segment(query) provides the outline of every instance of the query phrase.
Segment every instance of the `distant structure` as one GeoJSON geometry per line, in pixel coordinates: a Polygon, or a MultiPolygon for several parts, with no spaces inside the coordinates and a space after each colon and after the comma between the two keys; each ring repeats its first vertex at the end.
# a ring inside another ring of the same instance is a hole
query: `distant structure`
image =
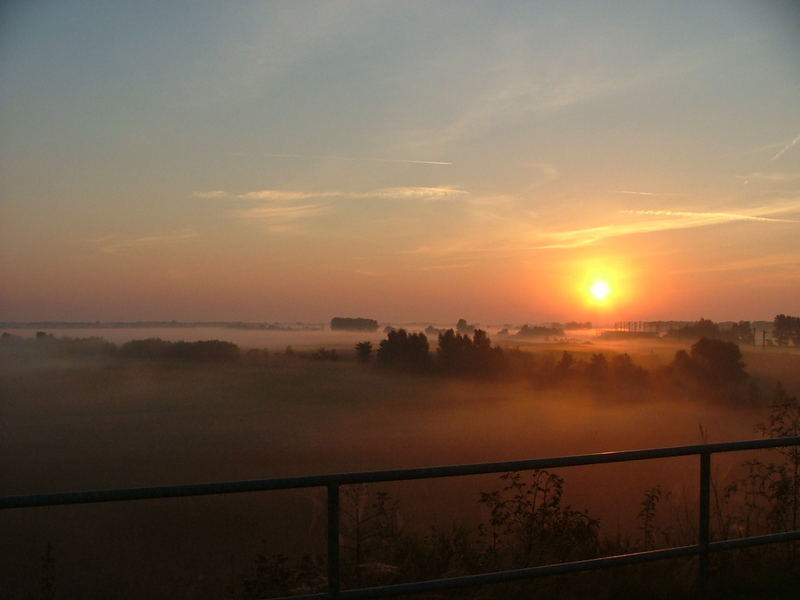
{"type": "Polygon", "coordinates": [[[332,330],[363,331],[377,331],[379,325],[377,321],[373,319],[363,318],[355,318],[335,317],[331,319],[330,326],[332,330]]]}

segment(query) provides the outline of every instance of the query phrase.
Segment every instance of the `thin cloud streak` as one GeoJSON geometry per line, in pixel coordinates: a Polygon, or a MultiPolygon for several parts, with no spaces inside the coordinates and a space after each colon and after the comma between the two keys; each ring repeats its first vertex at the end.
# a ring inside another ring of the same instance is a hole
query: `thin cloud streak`
{"type": "Polygon", "coordinates": [[[800,268],[800,253],[795,253],[791,254],[779,254],[768,256],[761,256],[714,265],[698,267],[694,269],[685,269],[671,272],[674,274],[705,273],[741,271],[772,269],[780,269],[796,271],[800,268]]]}
{"type": "Polygon", "coordinates": [[[327,206],[320,204],[305,204],[301,205],[276,206],[258,207],[237,211],[237,215],[247,219],[261,219],[285,221],[292,221],[318,215],[328,210],[327,206]]]}
{"type": "Polygon", "coordinates": [[[428,187],[414,186],[401,186],[381,189],[370,192],[355,195],[355,197],[364,198],[377,197],[393,199],[410,200],[416,199],[428,201],[460,196],[468,195],[468,191],[452,186],[428,187]]]}
{"type": "Polygon", "coordinates": [[[421,266],[418,270],[429,272],[438,271],[467,268],[473,266],[472,263],[460,263],[456,264],[436,265],[421,266]]]}
{"type": "Polygon", "coordinates": [[[774,155],[771,159],[772,162],[776,160],[793,147],[800,141],[800,135],[798,135],[774,155]]]}
{"type": "Polygon", "coordinates": [[[404,251],[404,254],[422,256],[443,256],[460,257],[468,260],[480,255],[512,255],[540,250],[577,248],[591,245],[608,238],[693,228],[737,222],[776,223],[799,223],[796,219],[762,216],[766,214],[773,214],[800,210],[800,200],[793,200],[782,204],[754,209],[746,213],[676,211],[662,210],[621,210],[620,214],[636,217],[655,217],[572,230],[543,232],[527,236],[520,230],[517,243],[504,243],[498,240],[490,241],[465,238],[452,239],[436,245],[422,246],[404,251]]]}
{"type": "MultiPolygon", "coordinates": [[[[796,223],[800,221],[792,219],[773,218],[739,213],[654,210],[620,210],[621,214],[645,216],[667,217],[660,219],[652,219],[629,223],[622,223],[592,228],[552,233],[544,236],[553,239],[553,243],[538,247],[542,249],[569,248],[584,246],[611,237],[694,228],[739,221],[773,222],[796,223]]],[[[768,212],[779,212],[774,210],[768,212]]]]}
{"type": "Polygon", "coordinates": [[[331,155],[315,155],[293,154],[281,154],[269,153],[262,156],[273,158],[288,158],[306,160],[322,160],[331,159],[335,160],[358,161],[409,164],[431,165],[440,166],[450,166],[454,163],[450,161],[438,161],[410,159],[397,159],[374,157],[354,157],[331,155]]]}
{"type": "Polygon", "coordinates": [[[750,221],[783,222],[795,223],[800,221],[793,219],[766,217],[737,213],[715,212],[674,211],[669,210],[619,210],[621,214],[643,215],[664,216],[687,217],[693,218],[695,217],[735,221],[741,220],[750,221]]]}
{"type": "Polygon", "coordinates": [[[197,237],[199,233],[193,230],[185,229],[175,231],[167,234],[143,236],[129,236],[117,234],[110,234],[93,240],[97,243],[100,252],[113,254],[122,251],[138,247],[175,243],[197,237]]]}
{"type": "Polygon", "coordinates": [[[235,199],[246,200],[271,201],[296,201],[305,200],[312,197],[323,197],[328,194],[316,194],[308,192],[290,191],[283,190],[265,189],[236,195],[235,199]]]}
{"type": "Polygon", "coordinates": [[[311,191],[268,189],[257,190],[241,193],[231,193],[219,190],[193,192],[193,197],[207,199],[284,202],[291,202],[307,200],[312,198],[371,199],[375,198],[405,200],[417,200],[431,201],[454,197],[461,197],[469,195],[468,191],[455,186],[401,186],[375,189],[371,191],[363,192],[329,191],[311,191]]]}
{"type": "Polygon", "coordinates": [[[677,196],[681,194],[667,192],[650,192],[644,191],[622,190],[612,190],[611,193],[615,193],[631,195],[648,196],[677,196]]]}
{"type": "Polygon", "coordinates": [[[225,199],[231,197],[228,193],[223,190],[210,190],[208,191],[196,191],[192,193],[192,197],[204,199],[225,199]]]}
{"type": "Polygon", "coordinates": [[[785,183],[800,180],[800,172],[753,172],[746,175],[737,177],[743,180],[743,184],[748,184],[751,180],[768,182],[771,183],[785,183]]]}

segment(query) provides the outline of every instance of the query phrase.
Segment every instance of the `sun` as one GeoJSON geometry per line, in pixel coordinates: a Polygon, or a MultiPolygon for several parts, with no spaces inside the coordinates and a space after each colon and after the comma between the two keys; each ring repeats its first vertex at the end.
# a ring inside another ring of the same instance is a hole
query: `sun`
{"type": "Polygon", "coordinates": [[[611,293],[611,288],[606,282],[602,281],[597,281],[591,286],[590,291],[593,297],[597,300],[603,302],[611,293]]]}

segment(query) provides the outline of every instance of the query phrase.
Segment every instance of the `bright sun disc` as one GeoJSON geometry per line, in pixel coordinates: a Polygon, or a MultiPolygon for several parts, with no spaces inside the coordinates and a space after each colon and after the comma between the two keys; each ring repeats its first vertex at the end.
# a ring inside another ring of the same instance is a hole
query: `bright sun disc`
{"type": "Polygon", "coordinates": [[[591,292],[594,297],[598,300],[602,301],[610,294],[611,290],[607,283],[601,281],[597,281],[591,288],[591,292]]]}

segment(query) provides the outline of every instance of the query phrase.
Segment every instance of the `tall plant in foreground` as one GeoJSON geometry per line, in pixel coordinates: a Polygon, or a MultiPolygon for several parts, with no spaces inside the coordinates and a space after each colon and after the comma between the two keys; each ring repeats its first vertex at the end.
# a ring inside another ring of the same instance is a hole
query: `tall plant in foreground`
{"type": "MultiPolygon", "coordinates": [[[[798,517],[799,513],[798,498],[800,490],[800,447],[796,446],[776,449],[784,458],[781,464],[776,465],[775,470],[777,477],[776,498],[787,510],[783,510],[784,526],[791,524],[791,528],[796,530],[798,526],[798,517]]],[[[776,387],[770,413],[766,423],[759,424],[756,428],[764,437],[770,438],[796,436],[800,435],[800,405],[796,396],[789,396],[785,391],[782,385],[779,381],[776,387]]]]}
{"type": "MultiPolygon", "coordinates": [[[[797,529],[800,515],[800,447],[790,446],[769,451],[781,456],[775,461],[756,459],[744,462],[748,474],[727,487],[725,496],[743,495],[743,513],[740,528],[745,535],[751,535],[764,529],[773,530],[797,529]]],[[[800,435],[800,404],[797,397],[788,395],[779,382],[775,389],[769,415],[765,423],[758,424],[755,429],[767,439],[800,435]]]]}
{"type": "Polygon", "coordinates": [[[590,517],[586,512],[577,511],[562,502],[564,479],[545,470],[533,470],[527,480],[518,472],[511,472],[500,476],[505,483],[501,489],[482,493],[479,501],[489,509],[490,514],[488,531],[482,524],[480,532],[486,540],[486,551],[491,563],[502,564],[508,562],[518,567],[571,560],[593,556],[597,553],[599,521],[590,517]]]}

